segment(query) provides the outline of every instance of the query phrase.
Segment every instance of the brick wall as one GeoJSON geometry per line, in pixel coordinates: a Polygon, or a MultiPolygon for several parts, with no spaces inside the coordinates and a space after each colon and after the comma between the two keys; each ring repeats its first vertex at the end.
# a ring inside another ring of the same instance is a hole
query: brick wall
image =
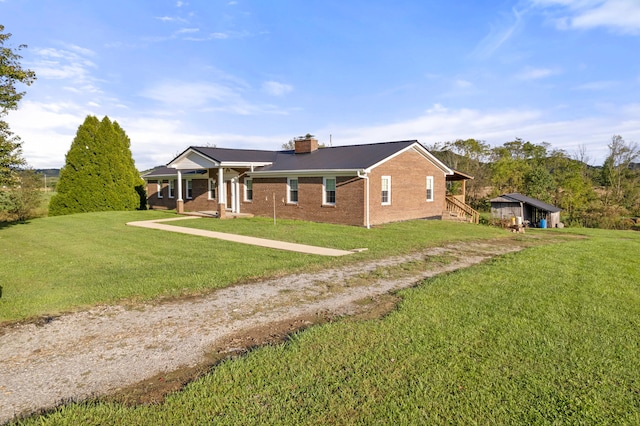
{"type": "Polygon", "coordinates": [[[176,198],[168,198],[168,185],[169,180],[165,179],[161,179],[159,180],[149,180],[147,186],[147,203],[150,209],[156,209],[163,210],[176,208],[176,198]],[[158,198],[158,182],[161,182],[161,187],[160,191],[162,198],[158,198]]]}
{"type": "Polygon", "coordinates": [[[375,168],[370,175],[370,224],[379,224],[388,222],[441,216],[445,208],[446,183],[444,173],[427,159],[418,152],[411,150],[397,156],[375,168]],[[381,205],[381,188],[382,176],[391,176],[391,205],[381,205]],[[434,176],[434,201],[426,202],[426,176],[434,176]]]}
{"type": "Polygon", "coordinates": [[[298,204],[287,204],[287,178],[282,178],[253,178],[253,202],[242,202],[241,211],[254,214],[258,216],[272,217],[275,197],[276,213],[277,218],[306,220],[311,221],[364,226],[364,187],[363,180],[356,177],[336,177],[336,202],[334,206],[323,206],[323,177],[298,177],[298,204]]]}

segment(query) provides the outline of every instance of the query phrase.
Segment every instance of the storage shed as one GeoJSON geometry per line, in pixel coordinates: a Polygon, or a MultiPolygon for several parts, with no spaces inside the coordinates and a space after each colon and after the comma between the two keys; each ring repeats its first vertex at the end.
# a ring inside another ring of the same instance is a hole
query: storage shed
{"type": "Polygon", "coordinates": [[[524,222],[536,227],[558,227],[560,224],[560,208],[533,198],[525,196],[519,193],[505,194],[490,200],[492,217],[500,219],[510,219],[514,217],[521,217],[524,222]]]}

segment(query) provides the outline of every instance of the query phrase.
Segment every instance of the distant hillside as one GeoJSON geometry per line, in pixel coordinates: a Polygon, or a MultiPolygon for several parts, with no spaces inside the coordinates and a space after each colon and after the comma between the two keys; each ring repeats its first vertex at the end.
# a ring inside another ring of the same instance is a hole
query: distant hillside
{"type": "Polygon", "coordinates": [[[35,169],[36,173],[44,175],[48,177],[59,177],[60,173],[60,169],[35,169]]]}

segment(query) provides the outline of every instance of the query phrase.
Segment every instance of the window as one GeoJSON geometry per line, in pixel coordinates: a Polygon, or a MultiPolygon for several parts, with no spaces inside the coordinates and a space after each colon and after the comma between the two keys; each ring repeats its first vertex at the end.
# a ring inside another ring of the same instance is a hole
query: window
{"type": "Polygon", "coordinates": [[[216,199],[216,183],[214,179],[210,178],[209,181],[208,199],[212,200],[215,199],[216,199]]]}
{"type": "Polygon", "coordinates": [[[336,178],[323,178],[323,184],[324,188],[323,195],[323,204],[331,205],[335,205],[336,201],[336,178]]]}
{"type": "Polygon", "coordinates": [[[186,183],[186,198],[188,199],[192,199],[193,195],[192,180],[187,180],[186,183]]]}
{"type": "Polygon", "coordinates": [[[169,180],[168,184],[168,197],[170,198],[174,198],[175,194],[175,181],[173,180],[169,180]]]}
{"type": "Polygon", "coordinates": [[[253,197],[253,190],[252,179],[245,179],[245,201],[252,201],[253,197]]]}
{"type": "Polygon", "coordinates": [[[433,186],[434,188],[434,183],[433,176],[427,176],[426,179],[426,201],[434,201],[434,191],[433,186]]]}
{"type": "Polygon", "coordinates": [[[381,187],[381,204],[384,205],[390,205],[391,203],[391,177],[389,176],[382,176],[381,187]]]}
{"type": "Polygon", "coordinates": [[[157,197],[159,198],[163,198],[162,190],[164,182],[168,182],[169,181],[165,181],[159,180],[158,182],[158,186],[157,197]]]}
{"type": "Polygon", "coordinates": [[[287,202],[290,203],[298,203],[298,179],[296,178],[288,178],[288,197],[287,202]]]}

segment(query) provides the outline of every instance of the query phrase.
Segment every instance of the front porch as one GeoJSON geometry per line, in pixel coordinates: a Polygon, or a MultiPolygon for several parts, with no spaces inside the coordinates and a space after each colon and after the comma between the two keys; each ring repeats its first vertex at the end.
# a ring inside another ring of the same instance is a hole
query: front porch
{"type": "MultiPolygon", "coordinates": [[[[207,211],[185,211],[179,214],[186,216],[202,217],[209,218],[220,218],[219,212],[216,210],[209,210],[207,211]]],[[[249,213],[231,212],[225,212],[225,215],[221,218],[225,219],[246,218],[254,217],[254,215],[249,213]]]]}

